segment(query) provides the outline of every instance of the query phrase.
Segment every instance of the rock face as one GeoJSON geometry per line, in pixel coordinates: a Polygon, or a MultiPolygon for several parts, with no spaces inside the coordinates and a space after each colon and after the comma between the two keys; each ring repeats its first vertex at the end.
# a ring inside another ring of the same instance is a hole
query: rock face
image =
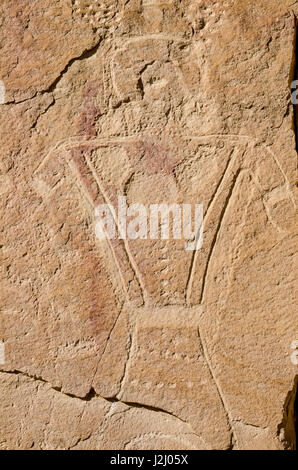
{"type": "Polygon", "coordinates": [[[295,110],[291,103],[291,83],[296,77],[296,19],[298,8],[292,1],[258,0],[129,0],[43,0],[2,0],[0,8],[1,28],[0,125],[2,157],[0,163],[1,245],[0,397],[0,449],[294,449],[296,445],[295,414],[298,330],[295,210],[296,157],[295,110]],[[198,251],[186,250],[183,239],[97,239],[95,207],[106,202],[115,206],[119,195],[125,196],[128,204],[204,204],[204,243],[198,251]]]}

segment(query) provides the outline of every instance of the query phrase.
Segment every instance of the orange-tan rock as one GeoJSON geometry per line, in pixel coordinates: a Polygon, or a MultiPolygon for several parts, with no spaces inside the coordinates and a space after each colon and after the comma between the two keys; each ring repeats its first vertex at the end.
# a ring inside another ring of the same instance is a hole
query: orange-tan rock
{"type": "Polygon", "coordinates": [[[1,1],[0,109],[1,157],[0,164],[1,252],[0,392],[0,449],[295,449],[295,403],[297,387],[297,363],[294,359],[298,337],[297,293],[296,154],[295,108],[291,102],[291,83],[296,78],[296,19],[298,8],[292,1],[212,0],[48,1],[1,1]],[[105,203],[116,205],[118,195],[126,196],[128,204],[204,204],[204,243],[198,251],[186,251],[184,239],[99,240],[96,236],[96,206],[105,203]]]}

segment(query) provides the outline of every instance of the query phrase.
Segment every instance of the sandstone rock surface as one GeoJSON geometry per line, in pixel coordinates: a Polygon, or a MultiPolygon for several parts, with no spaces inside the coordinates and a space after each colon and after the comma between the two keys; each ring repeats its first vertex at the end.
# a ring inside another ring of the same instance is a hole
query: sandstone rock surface
{"type": "Polygon", "coordinates": [[[297,363],[293,359],[298,338],[296,187],[297,143],[295,110],[291,102],[291,83],[296,77],[296,23],[298,2],[267,0],[100,0],[1,0],[0,108],[1,300],[0,343],[6,355],[0,366],[0,449],[295,449],[295,400],[297,388],[297,363]],[[204,240],[200,251],[185,251],[184,240],[98,240],[95,233],[97,204],[116,204],[118,195],[125,195],[129,204],[204,204],[204,240]]]}

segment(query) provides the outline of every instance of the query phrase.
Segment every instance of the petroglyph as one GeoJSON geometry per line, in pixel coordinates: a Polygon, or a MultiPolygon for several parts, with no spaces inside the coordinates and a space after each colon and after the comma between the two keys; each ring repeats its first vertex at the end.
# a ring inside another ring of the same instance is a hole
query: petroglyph
{"type": "Polygon", "coordinates": [[[182,449],[279,449],[291,446],[286,435],[294,433],[286,396],[293,386],[296,329],[295,210],[295,139],[289,85],[293,78],[295,24],[286,4],[247,5],[242,2],[180,2],[173,0],[93,1],[73,0],[62,8],[53,0],[45,0],[44,5],[2,5],[3,56],[2,89],[0,85],[2,152],[0,170],[3,237],[0,244],[3,267],[1,298],[0,344],[5,345],[5,364],[1,364],[0,385],[4,405],[0,430],[0,448],[85,449],[182,449]],[[128,206],[141,203],[146,210],[153,204],[204,205],[204,240],[200,251],[185,251],[185,241],[178,237],[135,239],[124,237],[116,212],[110,211],[119,237],[99,239],[96,235],[99,205],[117,206],[119,196],[125,196],[128,206]]]}

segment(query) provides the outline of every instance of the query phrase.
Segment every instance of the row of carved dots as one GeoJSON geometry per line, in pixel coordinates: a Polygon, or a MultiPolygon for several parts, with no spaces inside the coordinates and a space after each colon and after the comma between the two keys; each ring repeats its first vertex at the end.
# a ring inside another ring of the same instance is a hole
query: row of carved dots
{"type": "Polygon", "coordinates": [[[111,4],[107,4],[107,2],[99,1],[78,0],[74,0],[73,5],[74,10],[74,14],[86,19],[92,24],[100,24],[110,19],[114,16],[115,10],[115,3],[111,4]]]}

